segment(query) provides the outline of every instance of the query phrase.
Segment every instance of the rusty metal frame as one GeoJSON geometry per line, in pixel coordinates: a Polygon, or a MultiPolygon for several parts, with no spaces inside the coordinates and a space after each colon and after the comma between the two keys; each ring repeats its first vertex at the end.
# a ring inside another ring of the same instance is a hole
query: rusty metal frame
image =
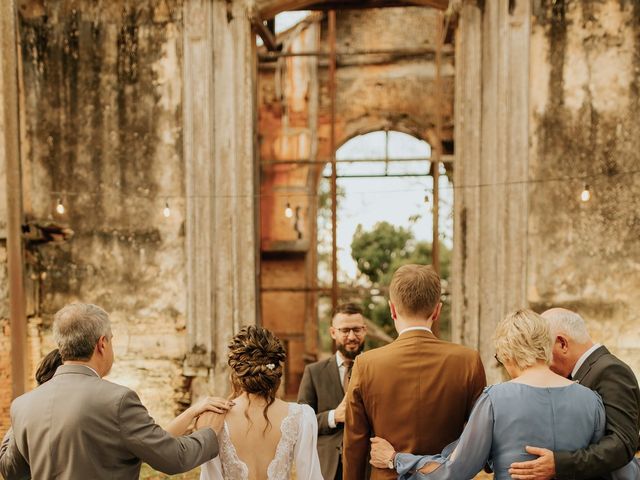
{"type": "Polygon", "coordinates": [[[338,304],[339,293],[337,257],[337,175],[336,152],[336,134],[335,130],[336,114],[336,66],[337,62],[336,45],[336,11],[331,9],[328,13],[328,28],[329,58],[329,72],[328,86],[330,102],[330,133],[329,144],[332,170],[331,177],[331,209],[332,231],[332,308],[334,312],[338,304]]]}
{"type": "MultiPolygon", "coordinates": [[[[433,161],[433,157],[410,157],[408,158],[391,158],[387,159],[383,158],[365,158],[336,160],[336,163],[393,163],[408,162],[433,161]]],[[[264,166],[284,164],[299,164],[303,165],[316,164],[323,164],[331,162],[331,158],[314,160],[304,159],[267,159],[261,160],[260,164],[264,166]]],[[[440,162],[443,163],[453,163],[454,159],[454,155],[441,155],[440,162]]]]}
{"type": "Polygon", "coordinates": [[[269,27],[261,17],[255,12],[250,12],[249,16],[249,20],[253,28],[255,33],[261,38],[266,48],[270,51],[276,51],[278,48],[278,41],[276,36],[272,32],[269,27]]]}
{"type": "MultiPolygon", "coordinates": [[[[435,55],[437,51],[437,48],[416,48],[394,49],[384,49],[352,50],[335,52],[335,57],[360,56],[385,55],[396,56],[422,56],[435,55]]],[[[330,51],[323,51],[292,52],[285,52],[271,51],[258,53],[259,60],[263,62],[268,61],[274,61],[280,58],[289,57],[330,57],[334,54],[330,51]]],[[[454,55],[454,49],[446,49],[442,48],[441,53],[448,55],[454,55]]]]}
{"type": "Polygon", "coordinates": [[[436,101],[435,124],[435,141],[433,147],[433,161],[431,164],[433,180],[433,199],[432,206],[433,212],[432,261],[433,267],[438,274],[440,274],[440,250],[439,227],[439,183],[440,173],[439,169],[442,155],[442,125],[443,121],[442,114],[442,77],[441,73],[442,53],[446,33],[444,13],[440,13],[438,23],[436,50],[435,101],[436,101]]]}
{"type": "Polygon", "coordinates": [[[306,9],[330,9],[334,7],[338,4],[345,8],[359,8],[383,7],[386,2],[391,6],[418,6],[429,7],[444,10],[448,7],[448,0],[418,0],[400,1],[378,2],[339,2],[328,0],[318,0],[314,1],[304,0],[266,0],[261,3],[260,14],[265,18],[271,18],[284,11],[306,9]]]}

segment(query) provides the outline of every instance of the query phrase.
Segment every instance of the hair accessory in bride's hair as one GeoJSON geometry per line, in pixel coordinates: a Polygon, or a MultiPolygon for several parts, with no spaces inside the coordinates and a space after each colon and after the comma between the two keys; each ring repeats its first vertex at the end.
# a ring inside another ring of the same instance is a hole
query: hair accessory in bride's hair
{"type": "Polygon", "coordinates": [[[275,368],[275,364],[271,363],[267,364],[266,367],[270,370],[274,370],[275,368]]]}

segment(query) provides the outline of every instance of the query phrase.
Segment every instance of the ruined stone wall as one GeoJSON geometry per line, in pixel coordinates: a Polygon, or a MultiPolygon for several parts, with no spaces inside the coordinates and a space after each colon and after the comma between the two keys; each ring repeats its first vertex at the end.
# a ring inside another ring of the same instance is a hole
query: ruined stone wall
{"type": "Polygon", "coordinates": [[[529,175],[532,179],[557,180],[531,184],[530,191],[528,278],[528,299],[533,307],[563,306],[577,310],[585,317],[596,340],[604,343],[631,366],[640,377],[640,176],[640,26],[640,3],[621,0],[541,1],[533,13],[531,56],[530,154],[529,175]],[[590,186],[591,200],[583,203],[579,198],[585,183],[590,186]]]}
{"type": "MultiPolygon", "coordinates": [[[[338,136],[338,146],[355,136],[376,129],[386,128],[403,131],[429,142],[433,140],[437,107],[442,105],[443,127],[442,137],[445,145],[451,142],[453,134],[453,108],[454,74],[452,45],[445,45],[441,69],[443,97],[437,103],[435,78],[436,72],[435,51],[440,13],[437,9],[419,7],[339,11],[337,15],[336,47],[338,52],[381,51],[396,52],[387,54],[342,56],[338,58],[336,111],[339,125],[338,136]]],[[[321,98],[321,109],[327,115],[329,107],[326,92],[321,98]]],[[[327,46],[327,33],[325,28],[323,41],[327,46]]]]}
{"type": "MultiPolygon", "coordinates": [[[[74,300],[102,305],[112,316],[116,361],[109,379],[137,390],[155,418],[163,424],[173,417],[185,390],[181,369],[185,346],[186,287],[184,232],[184,174],[182,158],[182,0],[122,0],[98,3],[70,1],[54,2],[18,2],[22,60],[22,152],[25,213],[28,221],[41,225],[68,225],[75,234],[68,242],[29,243],[28,250],[28,280],[29,348],[33,364],[52,347],[50,322],[55,311],[74,300]],[[162,217],[165,200],[171,205],[171,217],[162,217]],[[63,215],[56,213],[58,198],[66,208],[63,215]]],[[[0,243],[0,428],[5,427],[6,413],[5,382],[10,372],[8,338],[4,243],[0,243]]]]}

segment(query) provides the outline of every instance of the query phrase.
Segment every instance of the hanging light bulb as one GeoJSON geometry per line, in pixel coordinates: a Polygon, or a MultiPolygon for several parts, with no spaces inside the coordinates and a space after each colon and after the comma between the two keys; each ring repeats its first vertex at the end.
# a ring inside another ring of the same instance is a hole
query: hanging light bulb
{"type": "Polygon", "coordinates": [[[582,202],[587,202],[590,200],[591,196],[589,185],[585,184],[584,187],[583,191],[581,193],[580,198],[582,202]]]}
{"type": "Polygon", "coordinates": [[[166,219],[167,218],[171,215],[171,211],[168,202],[169,201],[165,202],[165,206],[163,210],[163,215],[166,219]]]}
{"type": "Polygon", "coordinates": [[[293,211],[291,207],[289,202],[287,202],[285,210],[285,217],[290,218],[294,217],[293,216],[293,211]]]}
{"type": "Polygon", "coordinates": [[[65,213],[65,208],[60,198],[59,197],[57,203],[56,208],[56,212],[61,215],[65,213]]]}

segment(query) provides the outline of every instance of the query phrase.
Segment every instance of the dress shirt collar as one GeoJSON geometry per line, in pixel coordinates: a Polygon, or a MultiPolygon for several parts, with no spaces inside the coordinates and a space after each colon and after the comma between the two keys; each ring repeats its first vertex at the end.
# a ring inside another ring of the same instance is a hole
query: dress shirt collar
{"type": "Polygon", "coordinates": [[[596,350],[602,346],[601,344],[597,343],[590,348],[585,352],[583,354],[578,360],[575,365],[574,368],[571,373],[571,378],[574,379],[578,371],[591,354],[596,350]]]}
{"type": "Polygon", "coordinates": [[[346,359],[344,357],[341,353],[340,351],[336,351],[336,360],[338,367],[339,368],[343,367],[344,364],[346,359]]]}
{"type": "Polygon", "coordinates": [[[426,331],[430,333],[433,333],[431,329],[431,328],[423,326],[413,326],[415,327],[410,327],[406,328],[399,332],[399,336],[400,336],[405,333],[412,331],[426,331]]]}

